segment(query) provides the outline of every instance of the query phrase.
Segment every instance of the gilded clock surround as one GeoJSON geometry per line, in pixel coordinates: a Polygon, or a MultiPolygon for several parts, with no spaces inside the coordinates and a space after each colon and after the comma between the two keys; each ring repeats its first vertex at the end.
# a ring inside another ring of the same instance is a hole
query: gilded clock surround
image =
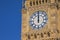
{"type": "Polygon", "coordinates": [[[25,8],[22,8],[22,27],[21,36],[21,40],[60,40],[60,2],[59,4],[60,1],[58,0],[47,0],[47,3],[46,0],[44,0],[42,3],[42,0],[37,0],[38,2],[38,3],[37,5],[36,0],[30,0],[26,0],[24,4],[25,6],[25,8]],[[43,28],[39,30],[35,30],[31,29],[30,24],[29,26],[29,22],[30,16],[35,12],[40,10],[45,11],[47,13],[48,17],[48,21],[46,25],[45,24],[45,28],[44,26],[43,28]],[[35,4],[32,3],[34,3],[35,1],[35,4]],[[41,3],[39,2],[41,1],[41,3]],[[30,2],[31,2],[31,3],[30,4],[30,2]],[[43,4],[43,2],[44,2],[44,3],[43,4]]]}

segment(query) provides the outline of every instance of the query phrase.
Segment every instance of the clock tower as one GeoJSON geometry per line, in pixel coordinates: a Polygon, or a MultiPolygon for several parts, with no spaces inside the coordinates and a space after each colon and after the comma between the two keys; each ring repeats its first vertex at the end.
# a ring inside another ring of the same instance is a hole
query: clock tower
{"type": "Polygon", "coordinates": [[[21,34],[21,40],[60,40],[60,0],[21,0],[23,1],[22,4],[23,4],[22,7],[22,28],[21,31],[22,29],[21,34]]]}

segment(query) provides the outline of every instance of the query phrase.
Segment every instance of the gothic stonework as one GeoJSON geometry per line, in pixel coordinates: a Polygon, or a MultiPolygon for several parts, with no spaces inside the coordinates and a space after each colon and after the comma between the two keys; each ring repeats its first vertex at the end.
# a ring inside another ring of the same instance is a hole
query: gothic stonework
{"type": "Polygon", "coordinates": [[[60,40],[60,0],[24,0],[24,3],[23,3],[23,8],[22,8],[22,31],[21,31],[21,40],[60,40]],[[44,12],[46,12],[47,16],[45,14],[44,12]],[[46,21],[46,17],[47,17],[47,21],[46,21]],[[45,20],[44,20],[45,17],[45,20]],[[45,11],[43,12],[43,11],[45,11]],[[38,12],[37,11],[38,11],[38,12]],[[37,13],[36,12],[37,12],[37,13]],[[32,21],[32,22],[31,21],[32,21]],[[30,22],[31,22],[31,23],[30,22]],[[45,23],[45,24],[44,24],[45,23]],[[31,24],[31,25],[30,25],[31,24]]]}

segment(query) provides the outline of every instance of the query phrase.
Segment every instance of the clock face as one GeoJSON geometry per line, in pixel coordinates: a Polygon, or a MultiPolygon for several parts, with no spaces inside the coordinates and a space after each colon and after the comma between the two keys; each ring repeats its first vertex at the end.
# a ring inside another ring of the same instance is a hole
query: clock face
{"type": "Polygon", "coordinates": [[[42,11],[37,11],[33,13],[30,18],[29,23],[33,30],[34,29],[39,29],[43,27],[44,27],[44,26],[47,22],[48,18],[46,12],[42,11]]]}

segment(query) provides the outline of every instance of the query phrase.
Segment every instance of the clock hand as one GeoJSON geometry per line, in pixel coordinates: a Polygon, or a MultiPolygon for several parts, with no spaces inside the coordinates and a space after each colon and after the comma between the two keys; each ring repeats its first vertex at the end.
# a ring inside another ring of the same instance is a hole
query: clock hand
{"type": "Polygon", "coordinates": [[[38,24],[39,22],[39,10],[38,12],[38,24]]]}

